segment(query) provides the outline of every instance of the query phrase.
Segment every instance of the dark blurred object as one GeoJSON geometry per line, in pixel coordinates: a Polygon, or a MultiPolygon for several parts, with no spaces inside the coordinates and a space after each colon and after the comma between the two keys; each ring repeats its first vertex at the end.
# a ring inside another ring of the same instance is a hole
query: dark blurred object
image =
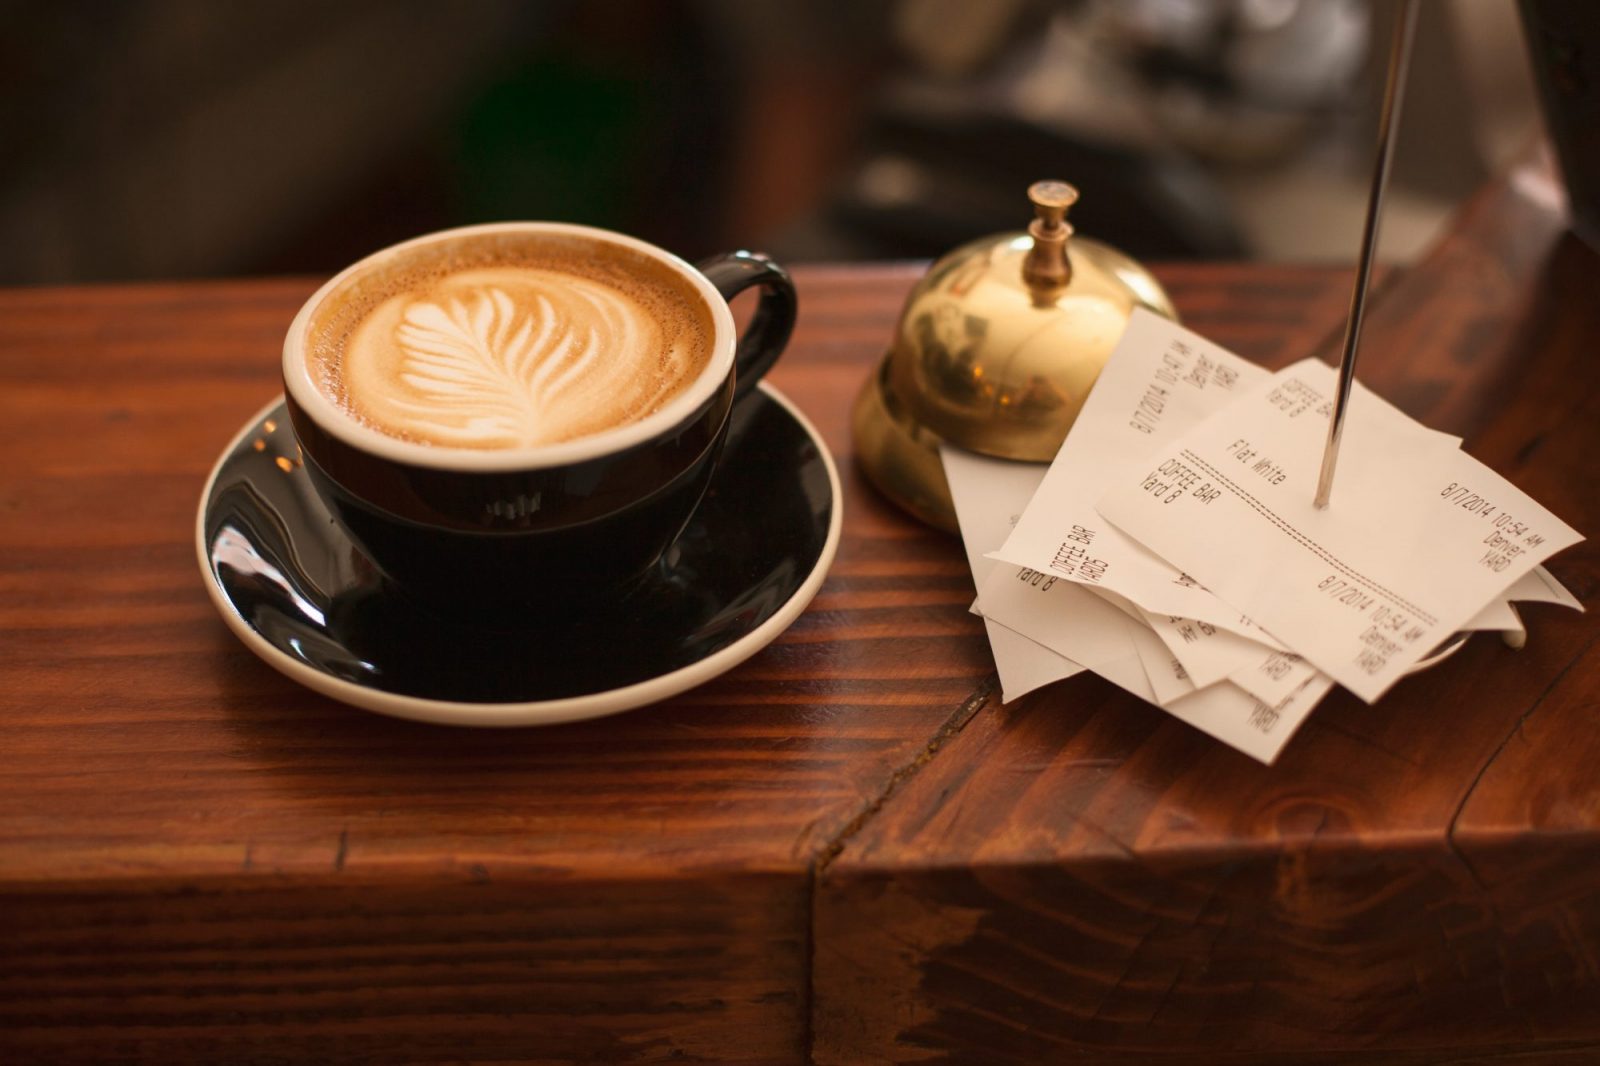
{"type": "Polygon", "coordinates": [[[350,261],[342,235],[413,235],[407,219],[427,214],[439,197],[414,162],[460,99],[519,42],[538,39],[558,5],[523,5],[511,0],[477,0],[471,18],[422,0],[352,0],[336,5],[290,0],[269,4],[216,4],[199,0],[106,4],[93,0],[57,0],[43,4],[6,3],[0,62],[0,282],[80,281],[241,273],[279,266],[318,271],[350,261]],[[296,243],[314,253],[288,262],[276,258],[280,249],[296,243]]]}
{"type": "Polygon", "coordinates": [[[582,4],[480,90],[457,118],[450,176],[456,223],[528,218],[585,223],[632,233],[692,259],[716,251],[726,165],[738,92],[731,65],[704,19],[688,3],[582,4]]]}
{"type": "MultiPolygon", "coordinates": [[[[964,239],[1013,226],[1015,189],[1048,172],[1084,187],[1084,226],[1141,258],[1349,257],[1368,136],[1360,127],[1376,95],[1357,75],[1384,0],[822,0],[800,5],[722,0],[477,0],[463,7],[413,0],[217,4],[204,0],[0,2],[0,284],[329,271],[406,236],[472,221],[511,217],[580,220],[635,233],[689,257],[731,245],[759,246],[792,260],[937,256],[964,239]]],[[[1473,84],[1451,74],[1470,55],[1522,53],[1488,2],[1445,0],[1425,6],[1395,181],[1440,216],[1475,182],[1482,115],[1499,115],[1497,141],[1526,142],[1522,73],[1489,63],[1473,84]],[[1454,24],[1474,30],[1473,48],[1456,47],[1454,24]]],[[[1526,9],[1582,23],[1590,6],[1532,2],[1526,9]]]]}
{"type": "Polygon", "coordinates": [[[875,97],[859,163],[841,184],[826,215],[796,239],[819,248],[848,241],[854,254],[884,257],[937,255],[968,236],[1006,227],[1015,190],[1042,173],[1058,173],[1086,190],[1084,224],[1138,256],[1169,258],[1237,258],[1248,251],[1215,176],[1198,161],[1265,164],[1300,150],[1307,138],[1347,110],[1369,49],[1367,0],[1089,0],[1075,3],[1010,0],[975,6],[956,0],[899,0],[893,34],[904,55],[875,97]]]}
{"type": "Polygon", "coordinates": [[[1133,255],[1173,258],[1237,258],[1245,252],[1224,199],[1200,167],[1182,157],[1149,154],[1068,136],[1017,116],[1001,114],[954,116],[890,107],[879,114],[868,135],[877,150],[864,162],[835,205],[835,220],[856,232],[857,239],[874,239],[879,257],[928,257],[983,232],[1004,228],[1015,215],[1016,190],[1043,173],[1060,173],[1091,193],[1076,216],[1087,231],[1110,235],[1133,255]]]}
{"type": "Polygon", "coordinates": [[[1367,0],[1096,0],[1104,20],[1148,91],[1148,110],[1173,141],[1198,158],[1247,163],[1274,160],[1299,147],[1331,112],[1345,105],[1368,57],[1371,13],[1367,0]]]}
{"type": "Polygon", "coordinates": [[[732,118],[741,102],[728,76],[733,64],[694,1],[593,3],[480,0],[460,9],[419,0],[351,0],[331,7],[304,0],[238,5],[195,0],[152,0],[109,5],[90,0],[29,4],[0,1],[6,27],[0,45],[0,284],[263,273],[326,273],[388,243],[434,229],[492,218],[548,218],[590,222],[631,231],[690,255],[716,246],[732,118]]]}
{"type": "Polygon", "coordinates": [[[1535,81],[1544,114],[1566,184],[1574,231],[1596,250],[1600,250],[1600,8],[1592,3],[1574,3],[1569,0],[1519,0],[1535,81]]]}

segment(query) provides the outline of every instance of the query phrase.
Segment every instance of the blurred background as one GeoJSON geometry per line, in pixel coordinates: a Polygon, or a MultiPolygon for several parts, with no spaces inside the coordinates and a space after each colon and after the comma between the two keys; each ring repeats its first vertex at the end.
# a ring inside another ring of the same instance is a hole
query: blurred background
{"type": "MultiPolygon", "coordinates": [[[[217,3],[198,0],[0,2],[0,284],[330,272],[379,247],[438,227],[514,217],[578,221],[635,233],[691,258],[738,246],[764,249],[788,261],[931,257],[975,236],[1025,225],[1028,182],[1052,176],[1078,183],[1084,197],[1072,215],[1080,230],[1148,259],[1217,258],[1350,262],[1357,250],[1394,6],[1382,0],[758,0],[515,0],[217,3]]],[[[1415,257],[1465,196],[1540,134],[1522,27],[1513,0],[1428,0],[1424,2],[1384,229],[1384,258],[1415,257]]]]}

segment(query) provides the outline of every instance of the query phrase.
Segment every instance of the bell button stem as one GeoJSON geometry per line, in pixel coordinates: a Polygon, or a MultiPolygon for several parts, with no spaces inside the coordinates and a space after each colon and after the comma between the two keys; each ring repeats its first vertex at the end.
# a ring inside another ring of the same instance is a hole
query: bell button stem
{"type": "Polygon", "coordinates": [[[1065,219],[1066,212],[1078,198],[1078,191],[1068,183],[1057,181],[1039,181],[1029,187],[1028,194],[1037,215],[1027,229],[1034,243],[1023,263],[1023,279],[1030,288],[1036,290],[1058,290],[1066,286],[1071,278],[1071,267],[1066,251],[1066,244],[1074,229],[1065,219]]]}

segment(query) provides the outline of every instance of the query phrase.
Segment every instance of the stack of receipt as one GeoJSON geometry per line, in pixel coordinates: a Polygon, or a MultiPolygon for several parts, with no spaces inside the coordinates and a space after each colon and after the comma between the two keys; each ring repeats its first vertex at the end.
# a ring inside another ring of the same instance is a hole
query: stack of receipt
{"type": "Polygon", "coordinates": [[[1087,669],[1262,762],[1270,762],[1335,683],[1372,702],[1460,630],[1521,631],[1513,600],[1582,606],[1538,563],[1582,539],[1578,533],[1460,448],[1460,440],[1426,428],[1358,384],[1351,398],[1331,503],[1321,511],[1312,506],[1337,379],[1334,369],[1309,358],[1272,374],[1157,315],[1138,311],[1050,467],[991,459],[946,446],[942,458],[979,593],[974,610],[983,616],[1007,700],[1087,669]]]}

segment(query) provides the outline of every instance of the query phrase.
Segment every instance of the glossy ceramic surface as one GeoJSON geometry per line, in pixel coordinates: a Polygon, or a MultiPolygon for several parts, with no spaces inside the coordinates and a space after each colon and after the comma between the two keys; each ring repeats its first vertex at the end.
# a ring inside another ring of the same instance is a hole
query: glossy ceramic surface
{"type": "Polygon", "coordinates": [[[726,671],[775,639],[804,609],[822,583],[840,537],[840,487],[832,460],[814,428],[777,392],[764,385],[735,408],[721,463],[703,502],[684,532],[642,582],[620,597],[552,601],[543,617],[517,616],[479,622],[437,614],[386,581],[336,525],[307,480],[280,400],[253,418],[220,458],[202,496],[197,522],[197,551],[208,591],[229,627],[267,663],[307,686],[347,703],[398,717],[476,726],[541,724],[595,717],[665,699],[726,671]]]}

